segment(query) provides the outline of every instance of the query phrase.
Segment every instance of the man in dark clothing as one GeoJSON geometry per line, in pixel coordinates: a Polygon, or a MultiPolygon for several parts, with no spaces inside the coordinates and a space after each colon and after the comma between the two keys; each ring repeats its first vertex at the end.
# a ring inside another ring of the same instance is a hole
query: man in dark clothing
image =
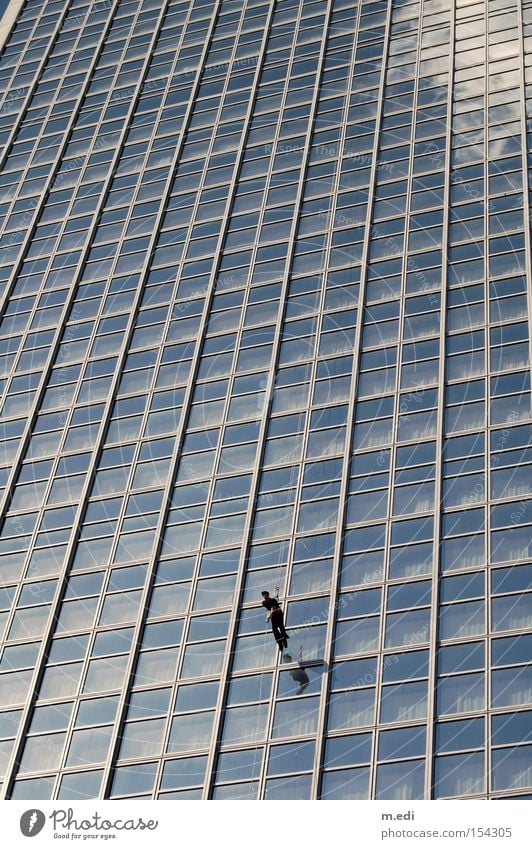
{"type": "Polygon", "coordinates": [[[285,630],[284,625],[283,611],[281,609],[277,598],[271,597],[268,591],[262,591],[263,600],[262,604],[268,611],[268,618],[271,623],[273,634],[280,651],[284,648],[287,648],[287,639],[289,638],[285,630]]]}

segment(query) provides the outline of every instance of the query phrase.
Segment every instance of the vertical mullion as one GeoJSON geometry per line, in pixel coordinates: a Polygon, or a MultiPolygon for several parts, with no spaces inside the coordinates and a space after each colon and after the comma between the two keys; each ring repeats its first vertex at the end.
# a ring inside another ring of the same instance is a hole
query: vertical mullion
{"type": "MultiPolygon", "coordinates": [[[[484,197],[484,236],[483,240],[484,254],[484,354],[485,378],[484,397],[485,401],[484,424],[484,466],[486,482],[483,507],[485,512],[485,531],[484,552],[485,556],[484,575],[485,597],[485,624],[486,634],[490,633],[491,621],[489,600],[491,547],[490,540],[491,511],[489,506],[491,485],[490,465],[491,457],[490,445],[491,421],[491,366],[490,343],[490,266],[489,243],[490,206],[489,175],[489,51],[490,42],[489,23],[489,1],[484,9],[485,44],[484,85],[484,134],[483,157],[484,197]]],[[[491,733],[490,699],[490,674],[488,665],[490,661],[490,641],[485,636],[483,640],[485,649],[484,664],[484,724],[491,733]]],[[[491,740],[487,737],[485,746],[484,759],[486,780],[485,791],[491,790],[491,740]]],[[[526,254],[527,270],[530,273],[530,254],[528,249],[526,254]]],[[[524,191],[525,196],[527,183],[525,174],[524,191]]],[[[526,207],[523,197],[523,214],[526,207]]],[[[525,237],[525,246],[530,241],[525,237]]],[[[532,337],[528,338],[532,346],[532,337]]],[[[523,160],[526,162],[526,151],[523,160]]]]}
{"type": "MultiPolygon", "coordinates": [[[[70,133],[74,127],[87,90],[90,85],[93,71],[96,66],[105,42],[106,35],[113,22],[113,16],[119,5],[120,0],[113,0],[115,7],[111,9],[97,47],[85,75],[85,79],[79,90],[76,107],[73,111],[63,132],[63,139],[55,158],[49,165],[49,173],[38,201],[28,216],[25,238],[21,244],[19,254],[14,262],[10,277],[0,297],[0,316],[3,314],[17,279],[17,275],[23,263],[24,259],[47,199],[48,193],[55,185],[63,156],[67,147],[70,133]]],[[[14,124],[10,137],[7,141],[0,159],[0,171],[8,160],[12,144],[16,139],[19,131],[24,128],[24,120],[38,85],[39,79],[53,53],[55,47],[59,42],[61,31],[60,25],[51,43],[43,58],[38,76],[34,81],[18,114],[19,120],[14,124]]],[[[43,119],[50,115],[54,100],[43,109],[43,119]]],[[[19,189],[23,186],[26,172],[30,166],[28,162],[24,167],[24,173],[19,182],[19,189]]],[[[80,41],[84,31],[83,27],[78,33],[76,41],[80,41]]],[[[65,71],[57,82],[58,87],[66,76],[65,71]]],[[[12,210],[18,197],[11,200],[12,210]]],[[[34,141],[34,154],[36,150],[37,136],[34,141]]],[[[70,64],[67,74],[73,68],[70,64]]],[[[54,98],[57,93],[58,88],[54,91],[54,98]]],[[[62,25],[65,15],[61,19],[62,25]]]]}
{"type": "MultiPolygon", "coordinates": [[[[109,400],[104,413],[97,446],[93,450],[93,456],[80,502],[83,508],[79,515],[81,516],[89,496],[91,487],[97,470],[97,458],[102,447],[116,393],[122,374],[122,368],[127,356],[141,299],[145,289],[144,283],[150,268],[152,254],[159,236],[160,227],[165,215],[167,203],[175,178],[175,170],[179,162],[189,122],[195,106],[195,95],[199,87],[204,69],[205,61],[217,21],[222,0],[216,0],[209,27],[202,50],[202,54],[191,87],[191,94],[183,121],[180,138],[176,146],[162,195],[156,221],[153,226],[150,245],[146,251],[146,258],[143,269],[140,274],[141,282],[137,289],[130,309],[128,326],[115,369],[113,384],[109,392],[109,400]]],[[[129,688],[129,681],[132,676],[137,657],[138,639],[143,620],[138,618],[134,629],[129,657],[119,700],[107,757],[103,772],[100,794],[102,798],[106,798],[109,792],[115,751],[120,741],[120,736],[129,688]]],[[[151,587],[151,581],[149,576],[145,582],[138,610],[145,610],[151,587]]],[[[76,533],[71,543],[69,560],[75,552],[76,533]]],[[[89,666],[88,654],[85,659],[85,667],[89,666]]],[[[152,57],[151,51],[146,55],[150,61],[152,57]]],[[[189,5],[188,15],[193,8],[193,4],[189,5]]],[[[184,27],[183,37],[187,34],[184,27]]]]}
{"type": "MultiPolygon", "coordinates": [[[[402,265],[401,270],[401,286],[399,301],[396,372],[394,390],[394,404],[392,438],[389,450],[390,454],[389,479],[387,505],[388,510],[385,535],[385,550],[381,597],[378,670],[375,692],[375,730],[372,746],[371,798],[377,798],[378,765],[378,749],[381,725],[380,718],[383,689],[383,675],[386,667],[384,654],[386,640],[387,604],[390,585],[391,540],[392,536],[393,509],[396,473],[396,461],[399,439],[399,431],[402,415],[408,416],[409,410],[403,411],[401,403],[401,381],[404,341],[406,288],[409,265],[409,230],[415,158],[417,101],[419,89],[419,73],[421,58],[421,42],[423,26],[423,0],[420,0],[418,11],[419,35],[417,40],[412,101],[412,113],[408,159],[408,169],[404,220],[402,265]]],[[[412,394],[411,389],[406,397],[412,394]]]]}
{"type": "MultiPolygon", "coordinates": [[[[155,535],[156,539],[155,549],[152,553],[150,570],[139,607],[144,612],[146,611],[155,575],[155,567],[161,547],[166,525],[167,513],[170,506],[175,474],[181,450],[189,410],[195,388],[195,377],[199,363],[203,340],[207,322],[210,314],[210,304],[215,291],[217,262],[213,264],[208,292],[206,297],[201,321],[196,337],[196,345],[192,360],[193,364],[185,393],[180,424],[175,439],[175,448],[169,463],[171,471],[164,489],[163,502],[164,507],[161,511],[155,535]]],[[[122,725],[125,718],[125,699],[132,685],[134,670],[140,646],[140,636],[144,621],[142,615],[135,627],[131,660],[128,670],[118,713],[122,725]]],[[[206,38],[204,53],[198,71],[197,88],[200,83],[212,38],[222,3],[218,0],[216,8],[212,15],[210,35],[206,38]]],[[[243,145],[241,141],[234,169],[224,216],[226,222],[232,199],[232,191],[235,185],[239,159],[243,151],[243,145]]],[[[218,241],[218,247],[214,257],[220,256],[225,233],[222,228],[218,241]]],[[[114,736],[112,748],[116,752],[120,739],[118,723],[117,732],[114,736]]],[[[106,783],[110,786],[110,764],[114,758],[109,757],[106,772],[106,783]]],[[[164,762],[159,758],[159,773],[156,779],[156,787],[159,783],[164,762]]],[[[248,112],[243,121],[243,127],[246,127],[251,116],[251,110],[248,106],[248,112]]],[[[190,112],[185,120],[188,125],[195,103],[192,98],[190,112]]],[[[171,722],[169,718],[163,740],[167,740],[171,722]]],[[[208,171],[208,162],[206,157],[203,173],[208,171]]],[[[256,79],[260,69],[260,62],[256,71],[256,79]]],[[[264,40],[269,29],[266,24],[264,40]]],[[[235,46],[238,38],[238,34],[235,38],[235,46]]],[[[183,645],[180,653],[183,654],[183,645]]],[[[197,200],[194,209],[198,205],[197,200]]]]}
{"type": "Polygon", "coordinates": [[[437,416],[434,532],[433,563],[431,601],[431,619],[429,633],[429,655],[425,782],[424,795],[425,799],[431,799],[433,795],[435,759],[435,725],[437,717],[436,693],[440,567],[441,548],[440,541],[443,488],[443,452],[445,425],[446,332],[447,322],[447,309],[448,265],[447,261],[452,158],[452,133],[455,36],[455,0],[451,0],[450,9],[449,70],[446,128],[446,167],[443,202],[442,255],[441,307],[439,348],[438,401],[437,416]]]}
{"type": "MultiPolygon", "coordinates": [[[[489,425],[486,434],[486,496],[487,506],[486,529],[487,576],[485,662],[486,676],[485,689],[486,737],[485,758],[486,776],[485,797],[490,798],[498,797],[497,791],[493,788],[492,765],[493,759],[491,730],[494,713],[511,710],[511,706],[492,709],[491,655],[493,643],[491,609],[491,488],[492,449],[491,437],[497,430],[492,429],[491,413],[489,405],[487,411],[489,425]]],[[[529,171],[527,167],[529,158],[527,133],[525,43],[525,35],[523,17],[524,10],[522,0],[515,0],[518,36],[518,56],[520,103],[520,120],[525,257],[525,276],[528,283],[526,288],[529,353],[529,369],[532,369],[532,295],[530,291],[530,282],[532,278],[531,243],[530,223],[531,219],[531,199],[529,187],[529,171]]],[[[486,374],[488,406],[491,399],[491,349],[490,326],[489,249],[489,211],[490,207],[489,164],[486,151],[485,195],[486,199],[486,241],[487,287],[486,374]]],[[[486,66],[486,108],[489,115],[489,44],[490,38],[488,17],[486,23],[486,66]]],[[[520,420],[509,411],[510,416],[504,430],[499,431],[502,435],[520,420]]],[[[486,132],[487,138],[486,145],[489,145],[489,125],[487,121],[486,132]]]]}
{"type": "MultiPolygon", "coordinates": [[[[527,290],[529,341],[529,356],[531,375],[532,380],[532,293],[530,289],[530,282],[532,278],[532,235],[531,231],[532,215],[532,198],[528,183],[529,179],[528,161],[529,157],[527,133],[526,93],[527,89],[525,59],[525,35],[523,19],[523,0],[516,0],[517,6],[517,23],[519,35],[519,58],[521,102],[521,141],[522,163],[524,206],[523,210],[524,218],[525,249],[526,265],[526,277],[529,282],[527,290]]],[[[488,357],[489,355],[489,336],[488,338],[488,357]]],[[[490,544],[488,529],[488,546],[490,544]]]]}
{"type": "MultiPolygon", "coordinates": [[[[322,40],[316,75],[316,84],[309,112],[309,119],[302,160],[302,170],[303,178],[300,182],[296,199],[293,226],[290,236],[287,256],[286,279],[286,288],[281,296],[282,309],[279,318],[279,331],[276,335],[277,342],[274,351],[274,360],[275,366],[272,370],[268,406],[265,412],[265,428],[259,454],[263,457],[266,445],[267,429],[270,422],[281,341],[288,299],[290,276],[289,272],[292,262],[306,183],[306,175],[309,165],[309,156],[315,129],[313,125],[320,100],[320,90],[321,78],[326,57],[330,23],[334,2],[327,8],[323,28],[322,40]]],[[[272,746],[272,735],[276,704],[276,695],[279,678],[280,669],[276,659],[273,675],[273,687],[266,736],[267,743],[261,771],[259,799],[265,797],[269,753],[272,746]]],[[[299,471],[299,478],[295,486],[295,506],[300,502],[303,476],[302,472],[309,435],[310,409],[305,410],[306,421],[302,444],[302,452],[299,471]]],[[[292,567],[291,563],[297,538],[295,525],[292,529],[288,552],[288,563],[285,581],[286,590],[288,590],[292,567]]],[[[318,313],[315,335],[316,347],[310,367],[309,383],[312,388],[316,370],[317,347],[319,340],[321,314],[318,313]]],[[[260,470],[255,483],[255,497],[252,502],[256,504],[260,479],[260,470]]],[[[250,525],[249,545],[251,546],[252,521],[250,525]]],[[[320,298],[323,299],[323,284],[320,298]]],[[[297,518],[297,510],[294,517],[294,523],[297,518]]]]}
{"type": "MultiPolygon", "coordinates": [[[[288,289],[290,267],[305,183],[303,176],[306,172],[308,156],[312,134],[312,127],[318,100],[319,86],[325,53],[326,36],[332,11],[333,0],[328,0],[323,27],[323,32],[313,94],[310,106],[301,166],[299,186],[294,204],[295,209],[288,240],[288,248],[283,281],[280,297],[281,308],[276,321],[277,331],[274,336],[269,379],[266,389],[267,402],[264,409],[258,439],[258,452],[255,467],[253,471],[249,500],[251,507],[248,511],[243,537],[242,550],[232,611],[231,624],[227,640],[228,650],[225,655],[222,673],[223,686],[221,687],[215,715],[215,729],[207,767],[209,779],[205,789],[205,799],[212,793],[214,760],[220,744],[225,701],[232,661],[232,655],[237,635],[238,614],[242,603],[244,579],[246,575],[245,565],[250,545],[260,473],[271,409],[280,342],[288,289]]],[[[265,778],[266,761],[264,757],[260,776],[258,780],[261,791],[265,778]]],[[[272,688],[272,695],[268,728],[272,726],[275,701],[272,688]]],[[[300,6],[300,12],[297,23],[301,20],[303,10],[300,6]]],[[[277,680],[274,674],[273,688],[277,680]]],[[[292,48],[292,57],[295,45],[293,41],[292,48]]]]}
{"type": "MultiPolygon", "coordinates": [[[[347,83],[338,150],[338,158],[332,194],[331,218],[326,250],[325,269],[327,269],[327,263],[332,246],[341,178],[344,147],[347,134],[348,122],[352,92],[351,85],[354,74],[358,43],[359,25],[363,5],[360,1],[357,5],[356,21],[354,25],[353,44],[348,70],[347,83]]],[[[320,783],[320,767],[325,735],[324,725],[328,698],[327,688],[328,684],[327,671],[329,667],[324,657],[322,683],[317,722],[315,763],[312,780],[311,798],[318,798],[320,783]]],[[[335,596],[334,583],[333,578],[329,592],[329,612],[328,619],[329,627],[325,640],[325,656],[330,657],[333,649],[328,649],[329,643],[332,647],[332,633],[330,627],[331,617],[330,610],[336,611],[335,605],[331,606],[332,600],[335,596]]],[[[344,445],[344,458],[350,454],[351,448],[351,430],[349,424],[351,420],[351,409],[348,403],[347,429],[344,445]]],[[[325,279],[322,288],[319,316],[322,321],[326,292],[325,279]]],[[[361,318],[360,299],[359,297],[355,329],[361,318]]],[[[317,374],[317,354],[314,364],[314,382],[317,374]]],[[[342,504],[345,497],[341,486],[339,503],[342,504]]],[[[354,351],[351,356],[354,364],[356,357],[356,334],[354,351]]],[[[337,541],[340,533],[337,522],[335,532],[337,541]]],[[[350,386],[354,386],[353,372],[350,386]]],[[[319,341],[319,326],[316,332],[319,341]]],[[[342,513],[341,507],[338,514],[342,513]]]]}
{"type": "MultiPolygon", "coordinates": [[[[23,709],[18,732],[9,763],[6,769],[6,777],[2,790],[4,799],[11,791],[32,713],[33,705],[44,671],[48,649],[53,635],[53,627],[56,623],[67,582],[81,515],[91,486],[99,449],[97,444],[92,450],[92,460],[86,475],[85,483],[79,499],[77,516],[74,521],[64,560],[63,566],[57,579],[57,586],[40,650],[36,661],[30,689],[33,695],[23,709]]],[[[115,166],[119,159],[123,142],[129,128],[129,121],[134,113],[143,82],[144,76],[151,58],[151,50],[147,50],[145,55],[143,71],[139,76],[135,94],[132,98],[128,116],[125,120],[116,149],[115,158],[115,166]]],[[[99,430],[99,439],[102,439],[113,401],[116,387],[121,375],[121,367],[126,352],[123,348],[108,397],[99,430]]],[[[36,393],[35,410],[39,405],[46,386],[48,374],[53,364],[63,327],[61,322],[54,340],[47,367],[44,372],[39,391],[36,393]]],[[[131,307],[124,345],[127,343],[143,290],[141,285],[137,290],[131,307]]],[[[156,42],[165,16],[168,0],[165,0],[152,34],[152,44],[156,42]]],[[[78,269],[81,268],[92,242],[92,233],[78,262],[78,269]]],[[[93,228],[95,228],[98,215],[101,210],[99,206],[93,215],[93,228]]],[[[114,166],[106,179],[106,189],[113,178],[114,166]]],[[[100,196],[100,207],[108,192],[103,190],[100,196]]],[[[71,292],[73,297],[78,286],[74,283],[71,292]]],[[[23,458],[21,450],[15,472],[23,458]]],[[[31,428],[27,428],[27,440],[31,434],[31,428]]],[[[11,491],[7,486],[6,495],[11,491]]],[[[147,257],[151,255],[148,249],[147,257]]]]}
{"type": "MultiPolygon", "coordinates": [[[[0,23],[0,49],[1,51],[11,34],[13,27],[17,20],[19,13],[22,9],[25,3],[25,0],[11,0],[6,9],[3,17],[0,23]]],[[[35,19],[37,26],[40,19],[40,15],[35,19]]]]}
{"type": "MultiPolygon", "coordinates": [[[[64,330],[64,323],[67,319],[75,299],[77,288],[76,277],[71,284],[68,295],[56,333],[51,345],[47,361],[43,367],[40,383],[35,393],[33,411],[29,413],[25,433],[21,439],[18,454],[14,461],[12,471],[4,492],[3,499],[0,503],[1,508],[0,515],[9,509],[12,492],[25,456],[26,449],[32,434],[33,420],[38,414],[38,410],[47,387],[48,378],[56,362],[57,353],[64,330]]],[[[92,223],[89,229],[91,232],[81,253],[76,274],[81,270],[85,259],[90,250],[99,215],[101,211],[109,186],[112,181],[116,165],[119,161],[121,146],[121,142],[117,147],[114,158],[114,162],[105,181],[105,185],[100,197],[100,203],[93,214],[92,223]]],[[[120,134],[120,141],[123,141],[128,131],[129,117],[125,122],[120,134]]],[[[67,428],[73,411],[69,409],[63,429],[67,428]]],[[[141,90],[143,74],[139,78],[139,86],[137,94],[141,90]]],[[[32,535],[33,539],[38,532],[37,526],[32,535]]],[[[137,103],[135,96],[132,100],[132,105],[137,103]]],[[[16,600],[12,606],[13,613],[16,605],[16,600]]],[[[134,109],[133,105],[130,111],[130,117],[134,109]]],[[[73,193],[71,203],[75,202],[73,193]]],[[[58,463],[58,458],[53,462],[58,463]]]]}
{"type": "MultiPolygon", "coordinates": [[[[38,68],[34,73],[34,77],[18,111],[9,137],[6,141],[4,149],[0,155],[0,168],[2,167],[7,157],[10,146],[23,121],[26,110],[30,104],[42,73],[57,43],[62,27],[71,5],[72,0],[68,0],[58,17],[54,31],[50,34],[47,47],[43,54],[38,68]]],[[[0,51],[3,47],[11,34],[12,29],[26,0],[11,0],[7,8],[0,27],[0,51]]],[[[35,22],[32,35],[38,34],[41,19],[46,11],[46,1],[42,10],[35,22]]],[[[19,67],[23,64],[19,62],[19,67]]]]}
{"type": "MultiPolygon", "coordinates": [[[[40,382],[34,393],[33,408],[26,415],[27,422],[23,432],[19,439],[19,444],[3,494],[0,498],[0,516],[3,516],[10,503],[12,493],[31,435],[33,423],[46,388],[49,375],[63,332],[63,325],[67,318],[77,286],[75,280],[70,285],[61,318],[58,322],[46,364],[43,366],[40,382]]],[[[11,291],[15,284],[37,223],[45,206],[49,191],[55,183],[62,158],[68,144],[69,135],[75,124],[86,93],[91,81],[91,75],[100,57],[107,33],[114,20],[110,14],[83,87],[79,93],[77,106],[63,135],[63,140],[51,170],[46,187],[41,194],[40,202],[35,210],[31,224],[28,228],[26,239],[22,244],[21,251],[12,271],[11,284],[6,287],[3,304],[0,308],[0,313],[8,302],[11,291]]],[[[91,239],[89,237],[78,261],[78,273],[90,249],[91,239]]],[[[118,160],[118,155],[128,124],[126,119],[120,135],[115,156],[115,164],[118,160]]],[[[93,214],[92,230],[94,231],[100,207],[93,214]]],[[[105,183],[107,190],[112,178],[112,168],[105,183]]],[[[103,191],[99,204],[107,192],[103,191]]],[[[116,9],[120,0],[114,0],[116,9]]],[[[25,333],[32,332],[27,327],[25,333]]]]}
{"type": "MultiPolygon", "coordinates": [[[[318,771],[323,764],[326,728],[326,714],[330,694],[331,674],[331,665],[334,653],[334,633],[336,625],[337,602],[340,589],[340,566],[343,547],[343,534],[345,526],[347,497],[348,491],[354,429],[354,421],[360,360],[366,290],[374,190],[376,184],[380,130],[383,114],[384,91],[386,82],[386,60],[390,37],[393,3],[389,0],[384,34],[378,100],[369,182],[368,206],[366,216],[363,251],[361,261],[361,274],[351,380],[351,396],[348,407],[348,429],[341,481],[340,494],[340,507],[336,535],[336,539],[331,582],[329,614],[325,644],[324,671],[324,684],[322,688],[318,722],[318,744],[320,748],[318,755],[318,771]]],[[[316,779],[315,794],[319,792],[321,781],[316,779]]]]}

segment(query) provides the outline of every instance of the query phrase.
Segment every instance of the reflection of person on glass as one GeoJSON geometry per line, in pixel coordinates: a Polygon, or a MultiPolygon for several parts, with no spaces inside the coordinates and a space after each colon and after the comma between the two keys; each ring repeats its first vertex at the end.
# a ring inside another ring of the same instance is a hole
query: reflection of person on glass
{"type": "MultiPolygon", "coordinates": [[[[298,662],[299,666],[292,670],[288,671],[293,680],[300,685],[296,693],[298,695],[304,692],[304,691],[308,686],[310,682],[307,674],[300,658],[298,662]]],[[[287,664],[293,662],[291,654],[284,654],[284,660],[287,664]]]]}
{"type": "Polygon", "coordinates": [[[271,597],[268,591],[262,591],[263,600],[262,604],[268,611],[267,621],[271,621],[272,631],[280,652],[283,648],[287,648],[287,639],[289,638],[285,630],[283,612],[279,604],[277,597],[271,597]]]}

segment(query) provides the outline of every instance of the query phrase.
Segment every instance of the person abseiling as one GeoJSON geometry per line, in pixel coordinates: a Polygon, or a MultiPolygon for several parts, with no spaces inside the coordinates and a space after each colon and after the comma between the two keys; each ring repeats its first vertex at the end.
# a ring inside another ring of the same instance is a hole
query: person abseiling
{"type": "Polygon", "coordinates": [[[262,591],[263,600],[262,604],[268,611],[267,621],[271,621],[272,631],[280,652],[283,648],[287,648],[287,643],[288,635],[285,630],[283,612],[279,604],[277,597],[271,597],[268,591],[262,591]]]}

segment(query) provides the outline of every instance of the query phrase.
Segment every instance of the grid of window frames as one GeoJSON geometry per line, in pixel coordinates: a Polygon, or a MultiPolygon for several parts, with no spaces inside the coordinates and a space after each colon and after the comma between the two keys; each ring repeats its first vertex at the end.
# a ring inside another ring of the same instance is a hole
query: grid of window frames
{"type": "Polygon", "coordinates": [[[246,0],[25,0],[0,55],[0,316],[0,639],[0,783],[4,798],[317,799],[532,798],[530,723],[532,704],[531,266],[527,156],[532,154],[532,3],[521,0],[246,0]],[[290,648],[280,657],[260,606],[260,590],[276,588],[284,600],[290,648]]]}

